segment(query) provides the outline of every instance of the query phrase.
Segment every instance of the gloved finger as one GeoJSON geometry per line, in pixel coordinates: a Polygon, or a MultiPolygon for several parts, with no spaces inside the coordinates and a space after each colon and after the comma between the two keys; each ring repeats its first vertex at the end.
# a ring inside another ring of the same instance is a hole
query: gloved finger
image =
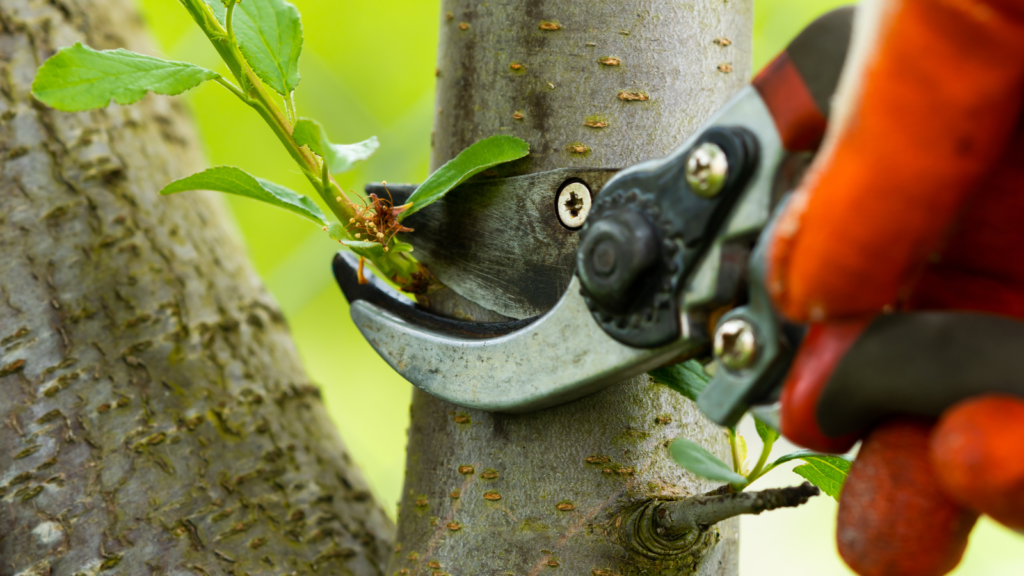
{"type": "Polygon", "coordinates": [[[988,395],[970,399],[953,406],[943,414],[931,437],[929,450],[930,460],[944,491],[959,504],[988,515],[1007,526],[1019,530],[1024,530],[1024,459],[1019,457],[1020,446],[1024,445],[1024,399],[1006,395],[988,395]]]}
{"type": "Polygon", "coordinates": [[[860,336],[871,320],[863,320],[811,325],[790,368],[781,396],[780,422],[782,434],[792,442],[813,450],[830,453],[843,453],[851,449],[860,437],[859,433],[836,438],[825,435],[820,428],[817,417],[817,406],[822,392],[829,381],[836,367],[860,336]]]}
{"type": "Polygon", "coordinates": [[[941,249],[952,219],[961,207],[968,192],[1001,156],[1019,111],[1024,80],[1024,3],[1014,0],[880,0],[862,5],[854,33],[853,52],[842,75],[826,140],[810,172],[778,223],[769,256],[768,288],[783,313],[795,321],[816,321],[875,313],[896,302],[919,273],[927,258],[941,249]]]}
{"type": "Polygon", "coordinates": [[[940,258],[930,262],[906,302],[907,309],[955,309],[980,311],[1024,318],[1024,253],[1015,248],[1024,245],[1024,226],[1020,225],[1020,215],[1024,213],[1024,118],[1018,120],[1018,128],[1001,161],[975,191],[958,216],[956,225],[940,258]]]}
{"type": "Polygon", "coordinates": [[[837,541],[840,554],[850,567],[861,576],[940,576],[954,569],[962,557],[969,534],[977,519],[977,514],[953,501],[941,490],[928,457],[928,444],[933,422],[929,420],[903,418],[888,421],[875,428],[865,440],[841,492],[837,524],[837,541]]]}

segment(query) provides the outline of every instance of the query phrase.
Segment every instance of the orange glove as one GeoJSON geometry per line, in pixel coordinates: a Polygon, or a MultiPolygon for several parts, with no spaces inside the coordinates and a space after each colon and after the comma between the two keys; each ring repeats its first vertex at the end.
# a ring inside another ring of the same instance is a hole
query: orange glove
{"type": "MultiPolygon", "coordinates": [[[[813,414],[822,389],[840,359],[875,315],[897,310],[952,309],[990,312],[1024,319],[1024,133],[1020,123],[1024,93],[1024,0],[882,0],[861,5],[849,59],[833,106],[829,131],[814,164],[780,219],[769,252],[768,289],[781,312],[792,320],[812,323],[782,392],[782,432],[794,442],[822,451],[846,451],[858,437],[828,438],[818,428],[813,414]]],[[[972,400],[948,410],[934,435],[929,424],[894,421],[879,427],[863,447],[840,504],[840,551],[862,576],[920,576],[944,574],[957,563],[969,528],[961,530],[972,513],[986,513],[1009,525],[1024,529],[1024,466],[1012,466],[1006,448],[1024,444],[1024,425],[998,425],[993,418],[1008,410],[1024,416],[1024,401],[1013,396],[972,400]],[[916,563],[899,560],[904,548],[927,555],[930,548],[912,546],[908,538],[928,538],[941,510],[950,524],[949,541],[916,563]],[[933,478],[940,488],[929,490],[909,482],[891,482],[893,467],[904,465],[933,478]],[[851,514],[857,507],[866,507],[878,514],[851,514]],[[901,462],[879,456],[899,453],[901,462]],[[948,507],[965,510],[963,519],[948,507]],[[901,522],[874,522],[881,517],[901,522]]]]}

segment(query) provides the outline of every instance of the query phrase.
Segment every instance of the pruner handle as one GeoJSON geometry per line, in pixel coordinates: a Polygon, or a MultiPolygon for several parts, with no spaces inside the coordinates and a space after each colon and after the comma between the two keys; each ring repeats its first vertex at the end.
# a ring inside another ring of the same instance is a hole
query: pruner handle
{"type": "Polygon", "coordinates": [[[820,17],[803,30],[789,45],[754,78],[753,84],[769,109],[786,149],[791,152],[815,150],[822,140],[831,110],[831,101],[837,87],[849,47],[855,9],[851,6],[833,10],[820,17]]]}
{"type": "Polygon", "coordinates": [[[827,438],[837,438],[859,433],[887,417],[903,414],[937,418],[951,405],[974,396],[994,393],[1015,395],[1024,399],[1024,322],[1003,316],[973,312],[951,311],[923,311],[880,315],[868,325],[839,362],[822,391],[815,410],[817,425],[827,438]]]}
{"type": "MultiPolygon", "coordinates": [[[[814,152],[823,138],[831,109],[831,100],[838,84],[849,47],[855,8],[847,7],[828,12],[810,24],[770,63],[754,78],[753,85],[769,113],[785,151],[791,153],[814,152]]],[[[776,313],[764,286],[766,239],[771,236],[770,224],[762,230],[760,239],[747,265],[748,297],[745,305],[733,309],[720,319],[716,336],[728,320],[745,322],[761,339],[759,352],[743,370],[734,373],[724,370],[718,371],[698,401],[701,410],[713,421],[724,426],[733,426],[753,406],[771,404],[776,400],[800,337],[800,330],[789,330],[776,313]]],[[[774,220],[781,210],[776,207],[774,220]]]]}

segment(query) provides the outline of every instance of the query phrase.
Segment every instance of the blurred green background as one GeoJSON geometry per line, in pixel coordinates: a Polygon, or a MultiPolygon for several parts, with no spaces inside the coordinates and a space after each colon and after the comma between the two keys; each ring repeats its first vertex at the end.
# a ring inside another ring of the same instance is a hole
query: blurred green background
{"type": "MultiPolygon", "coordinates": [[[[342,186],[354,190],[367,181],[417,182],[426,176],[433,114],[435,56],[439,15],[439,0],[293,0],[302,14],[305,37],[301,60],[301,83],[296,94],[300,114],[319,119],[335,142],[356,142],[376,134],[382,143],[379,153],[340,179],[342,186]]],[[[254,264],[283,309],[311,379],[322,385],[327,407],[377,496],[393,516],[402,485],[405,441],[411,386],[391,371],[362,339],[349,320],[347,307],[329,272],[329,261],[337,246],[308,222],[255,202],[228,196],[228,201],[254,264]]],[[[825,576],[850,574],[836,554],[833,539],[836,502],[821,496],[804,507],[742,519],[741,572],[744,576],[783,574],[825,576]]],[[[310,193],[307,183],[269,131],[252,112],[219,87],[210,83],[187,94],[211,165],[231,164],[304,193],[310,193]]],[[[758,70],[815,16],[847,2],[832,0],[756,0],[753,69],[758,70]]],[[[224,71],[212,48],[175,0],[138,0],[163,55],[224,71]]],[[[954,574],[995,576],[1024,574],[1024,539],[984,519],[973,535],[965,560],[954,574]]],[[[755,488],[800,483],[790,466],[756,483],[755,488]]],[[[757,455],[757,436],[749,422],[740,427],[757,455]]],[[[792,450],[785,444],[776,446],[776,455],[792,450]]]]}

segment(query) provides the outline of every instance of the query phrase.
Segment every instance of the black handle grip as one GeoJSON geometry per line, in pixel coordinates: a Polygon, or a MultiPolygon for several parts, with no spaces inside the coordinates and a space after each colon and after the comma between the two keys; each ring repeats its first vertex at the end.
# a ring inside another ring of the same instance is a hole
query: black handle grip
{"type": "Polygon", "coordinates": [[[966,398],[988,393],[1004,393],[1024,397],[1024,322],[1006,317],[979,313],[942,311],[882,315],[870,324],[836,368],[819,400],[816,413],[819,427],[827,436],[838,437],[869,428],[881,419],[898,414],[937,417],[951,405],[966,398]]]}

